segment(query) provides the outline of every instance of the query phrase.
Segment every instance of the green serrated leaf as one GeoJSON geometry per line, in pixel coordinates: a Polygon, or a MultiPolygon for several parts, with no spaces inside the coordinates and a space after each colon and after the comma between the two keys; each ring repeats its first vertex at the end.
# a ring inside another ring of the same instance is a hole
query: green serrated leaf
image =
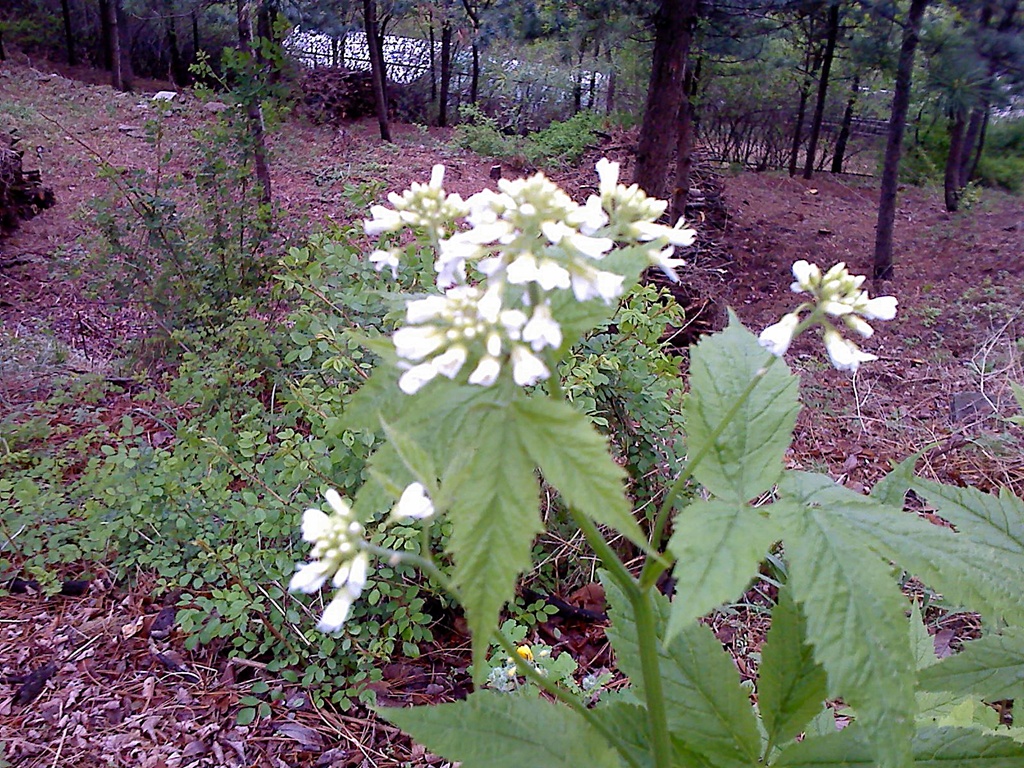
{"type": "Polygon", "coordinates": [[[927,691],[951,691],[962,695],[973,694],[991,701],[1006,699],[1024,700],[1024,627],[1008,627],[998,634],[991,634],[965,644],[961,652],[942,660],[919,673],[919,686],[927,691]]]}
{"type": "Polygon", "coordinates": [[[665,638],[673,638],[683,626],[726,601],[740,596],[756,574],[759,565],[779,536],[774,525],[757,510],[744,503],[733,501],[712,500],[693,502],[681,511],[673,521],[674,532],[667,546],[676,560],[673,574],[678,584],[685,586],[672,602],[671,616],[665,638]]]}
{"type": "MultiPolygon", "coordinates": [[[[1020,768],[1024,763],[1024,746],[1007,737],[983,733],[978,730],[943,727],[926,727],[918,730],[910,743],[915,768],[1020,768]]],[[[809,739],[790,745],[773,764],[776,768],[873,768],[877,764],[866,734],[858,726],[851,726],[833,735],[809,739]]]]}
{"type": "Polygon", "coordinates": [[[1024,502],[1004,488],[998,497],[973,488],[958,488],[915,478],[911,485],[912,489],[925,497],[936,506],[940,515],[957,527],[958,531],[971,537],[974,541],[992,548],[1006,558],[1008,563],[1014,563],[1017,574],[1024,570],[1024,502]]]}
{"type": "MultiPolygon", "coordinates": [[[[620,740],[620,746],[629,749],[632,755],[644,766],[653,766],[649,721],[645,707],[619,700],[601,704],[593,710],[595,716],[606,724],[620,740]]],[[[682,768],[715,768],[715,764],[699,754],[692,751],[678,735],[671,735],[673,765],[682,768]]]]}
{"type": "Polygon", "coordinates": [[[1000,572],[999,564],[1005,569],[1011,566],[998,560],[1003,551],[995,551],[966,533],[959,534],[899,509],[882,505],[871,499],[837,485],[822,476],[805,473],[788,473],[785,482],[789,490],[800,495],[804,502],[843,512],[837,516],[837,525],[845,529],[847,537],[855,537],[882,557],[895,562],[955,603],[978,611],[989,617],[1000,615],[1010,620],[1024,621],[1024,596],[1016,585],[1009,584],[1000,572]]]}
{"type": "MultiPolygon", "coordinates": [[[[850,537],[837,510],[782,501],[772,505],[772,514],[783,524],[791,587],[807,621],[808,636],[814,646],[814,656],[827,672],[830,696],[840,696],[857,710],[858,719],[874,745],[879,764],[884,768],[909,765],[910,756],[908,747],[916,709],[913,691],[913,661],[904,614],[906,601],[896,586],[888,565],[857,539],[850,537]]],[[[792,494],[793,481],[788,474],[780,489],[792,494]]]]}
{"type": "Polygon", "coordinates": [[[797,397],[797,378],[790,373],[784,362],[774,357],[760,346],[755,336],[745,329],[734,315],[730,315],[730,324],[725,331],[705,338],[692,349],[690,367],[690,391],[685,407],[690,459],[699,454],[704,457],[694,471],[694,477],[717,496],[746,503],[771,488],[781,474],[783,457],[790,444],[799,405],[797,397]],[[756,375],[771,363],[770,367],[717,438],[711,438],[756,375]]]}
{"type": "Polygon", "coordinates": [[[483,690],[473,693],[462,702],[405,709],[378,709],[377,713],[405,731],[432,752],[452,761],[458,761],[465,768],[619,768],[622,762],[602,736],[577,713],[564,706],[544,700],[483,690]]]}
{"type": "Polygon", "coordinates": [[[486,676],[485,659],[493,628],[497,626],[500,609],[513,596],[516,578],[531,565],[531,543],[542,527],[539,511],[539,488],[532,462],[520,442],[513,408],[494,406],[480,417],[476,434],[465,440],[460,448],[470,454],[465,480],[453,494],[449,514],[453,527],[449,547],[454,557],[453,577],[472,635],[475,676],[486,676]]]}
{"type": "MultiPolygon", "coordinates": [[[[659,663],[670,730],[682,748],[697,754],[717,768],[748,768],[756,763],[760,755],[760,737],[755,716],[746,692],[740,685],[737,671],[729,655],[707,626],[695,623],[684,627],[673,640],[659,644],[659,663]]],[[[603,577],[612,625],[608,631],[619,669],[627,674],[640,696],[644,689],[639,657],[635,622],[630,604],[610,579],[603,577]]],[[[658,623],[659,636],[663,636],[669,613],[668,601],[659,594],[651,594],[658,623]]]]}
{"type": "Polygon", "coordinates": [[[389,442],[395,449],[405,466],[414,477],[430,489],[436,485],[437,472],[432,456],[414,439],[395,425],[389,423],[382,417],[381,424],[389,442]]]}
{"type": "Polygon", "coordinates": [[[796,737],[820,711],[827,694],[827,681],[825,671],[813,658],[813,649],[807,642],[806,621],[790,594],[790,589],[780,589],[778,603],[772,612],[772,622],[763,647],[758,686],[758,703],[764,726],[770,742],[776,746],[784,744],[796,737]]]}
{"type": "Polygon", "coordinates": [[[647,546],[647,540],[635,519],[625,493],[625,472],[614,462],[609,453],[607,441],[594,427],[587,417],[566,403],[542,398],[519,399],[514,405],[520,440],[530,457],[540,468],[545,479],[560,491],[567,503],[600,524],[610,526],[643,548],[647,546]]]}

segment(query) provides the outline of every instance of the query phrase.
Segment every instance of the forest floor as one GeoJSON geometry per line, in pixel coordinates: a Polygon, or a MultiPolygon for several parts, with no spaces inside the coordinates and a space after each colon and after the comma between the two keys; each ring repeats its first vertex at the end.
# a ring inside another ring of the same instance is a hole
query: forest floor
{"type": "MultiPolygon", "coordinates": [[[[804,408],[789,465],[824,471],[853,489],[867,489],[895,462],[924,450],[919,471],[946,481],[1024,492],[1024,435],[1004,419],[1018,412],[1007,382],[1024,380],[1024,200],[988,191],[964,213],[947,214],[938,189],[907,187],[900,196],[896,227],[896,278],[881,288],[901,301],[897,320],[880,324],[864,347],[880,357],[854,377],[831,370],[819,343],[802,338],[786,359],[800,375],[804,408]]],[[[0,593],[0,744],[24,766],[376,766],[441,764],[362,710],[339,714],[300,706],[241,727],[235,717],[259,662],[231,661],[207,649],[189,653],[174,632],[158,643],[151,632],[160,609],[143,577],[132,590],[98,580],[83,597],[0,593]],[[49,682],[28,703],[19,697],[25,674],[60,658],[49,682]]],[[[91,230],[84,212],[91,200],[108,194],[109,182],[99,177],[97,159],[156,172],[158,154],[145,138],[144,124],[158,109],[147,93],[124,94],[20,63],[0,63],[0,128],[17,125],[29,168],[38,165],[59,202],[0,243],[0,420],[33,399],[48,395],[62,378],[89,371],[114,376],[126,341],[145,332],[145,314],[94,292],[86,252],[91,230]]],[[[789,289],[791,263],[802,257],[825,267],[844,260],[855,274],[870,273],[877,200],[875,179],[821,174],[809,182],[775,173],[722,173],[726,217],[719,228],[704,225],[685,280],[707,305],[705,318],[720,327],[730,306],[755,331],[774,321],[798,302],[789,289]]],[[[394,145],[379,142],[374,121],[355,122],[339,130],[292,118],[272,133],[274,194],[298,225],[312,230],[329,219],[348,223],[364,214],[352,206],[351,188],[383,181],[388,192],[428,179],[433,163],[447,165],[446,188],[467,195],[491,185],[492,161],[454,148],[448,131],[397,125],[394,145]]],[[[716,633],[733,651],[741,672],[759,645],[763,628],[739,613],[715,620],[716,633]]],[[[199,101],[182,94],[167,109],[165,143],[178,147],[212,118],[199,101]]],[[[398,661],[385,674],[397,702],[449,673],[446,656],[432,667],[398,661]]],[[[577,197],[595,184],[593,163],[602,153],[623,161],[628,179],[630,146],[618,139],[590,154],[576,170],[549,174],[577,197]]],[[[601,645],[602,627],[585,625],[571,630],[587,646],[601,645]]],[[[966,620],[953,617],[930,627],[940,641],[966,620]]],[[[173,159],[164,172],[182,170],[181,160],[173,159]]]]}

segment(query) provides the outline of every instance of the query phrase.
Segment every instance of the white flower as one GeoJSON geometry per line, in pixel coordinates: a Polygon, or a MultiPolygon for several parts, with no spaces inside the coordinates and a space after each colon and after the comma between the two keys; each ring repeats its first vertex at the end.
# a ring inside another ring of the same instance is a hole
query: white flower
{"type": "Polygon", "coordinates": [[[303,515],[302,528],[303,538],[314,545],[311,551],[312,562],[300,564],[289,584],[289,591],[313,592],[321,588],[329,577],[338,591],[332,602],[328,605],[318,626],[321,631],[332,632],[340,628],[346,619],[353,603],[359,596],[367,580],[368,555],[359,549],[364,528],[355,520],[350,506],[333,488],[324,494],[334,514],[328,515],[315,508],[307,509],[303,515]]]}
{"type": "Polygon", "coordinates": [[[568,288],[570,284],[570,273],[566,268],[554,261],[547,259],[539,260],[530,253],[523,253],[509,264],[506,270],[506,275],[508,282],[514,285],[519,285],[534,282],[547,292],[558,288],[568,288]]]}
{"type": "Polygon", "coordinates": [[[410,395],[414,394],[437,376],[439,372],[432,362],[427,362],[412,367],[403,373],[398,382],[400,390],[404,393],[410,395]]]}
{"type": "Polygon", "coordinates": [[[431,177],[429,186],[435,189],[441,189],[443,186],[445,171],[445,166],[442,164],[435,164],[432,168],[431,177]]]}
{"type": "Polygon", "coordinates": [[[402,228],[404,224],[403,218],[399,212],[380,205],[374,205],[370,207],[370,212],[373,218],[369,220],[364,220],[364,230],[367,235],[372,237],[377,236],[386,232],[393,232],[402,228]]]}
{"type": "Polygon", "coordinates": [[[596,168],[599,178],[599,193],[602,197],[614,194],[617,188],[620,165],[618,162],[609,161],[607,158],[601,158],[596,164],[596,168]]]}
{"type": "Polygon", "coordinates": [[[558,348],[562,342],[562,334],[560,326],[554,319],[551,313],[550,306],[545,303],[536,307],[529,321],[522,329],[522,339],[530,344],[534,351],[539,351],[546,347],[558,348]]]}
{"type": "Polygon", "coordinates": [[[864,301],[858,301],[855,305],[855,311],[859,314],[868,319],[882,320],[885,321],[894,319],[897,311],[898,300],[892,296],[885,296],[868,299],[866,294],[862,294],[864,301]]]}
{"type": "Polygon", "coordinates": [[[647,251],[648,260],[653,266],[657,266],[672,282],[679,282],[679,278],[675,271],[675,267],[685,265],[686,262],[682,259],[674,259],[670,258],[674,252],[674,247],[670,246],[663,249],[654,248],[647,251]]]}
{"type": "Polygon", "coordinates": [[[406,321],[413,324],[420,324],[439,317],[447,310],[449,305],[445,296],[429,296],[425,298],[406,302],[406,321]]]}
{"type": "Polygon", "coordinates": [[[394,508],[391,517],[397,519],[409,518],[418,519],[424,519],[434,514],[434,507],[422,483],[414,482],[406,487],[394,508]]]}
{"type": "Polygon", "coordinates": [[[622,294],[623,276],[614,273],[587,268],[578,270],[571,278],[572,289],[577,301],[581,302],[596,298],[600,298],[608,305],[622,294]]]}
{"type": "Polygon", "coordinates": [[[874,332],[873,327],[856,314],[848,314],[842,317],[844,322],[851,330],[865,338],[871,337],[874,332]]]}
{"type": "Polygon", "coordinates": [[[550,374],[543,361],[532,352],[528,347],[517,344],[511,349],[511,359],[513,366],[513,379],[518,386],[529,386],[547,378],[550,374]]]}
{"type": "Polygon", "coordinates": [[[449,379],[454,379],[465,362],[467,358],[467,351],[465,347],[461,345],[455,345],[433,359],[431,363],[438,374],[442,375],[449,379]]]}
{"type": "Polygon", "coordinates": [[[468,383],[481,386],[490,386],[495,382],[500,374],[501,368],[500,360],[495,357],[490,355],[486,355],[481,360],[469,377],[468,383]]]}
{"type": "Polygon", "coordinates": [[[380,272],[385,266],[390,267],[393,278],[397,278],[400,264],[396,251],[388,251],[377,249],[370,255],[370,262],[373,263],[376,271],[380,272]]]}
{"type": "Polygon", "coordinates": [[[443,346],[447,340],[443,330],[434,326],[414,326],[404,326],[396,331],[393,336],[393,342],[398,356],[404,359],[416,362],[425,358],[443,346]]]}
{"type": "Polygon", "coordinates": [[[592,235],[609,222],[608,216],[603,207],[600,197],[591,195],[584,206],[580,207],[567,217],[567,222],[579,228],[580,232],[586,235],[592,235]]]}
{"type": "Polygon", "coordinates": [[[792,272],[796,281],[790,285],[793,292],[811,292],[820,284],[821,278],[820,270],[817,265],[811,264],[805,260],[799,260],[792,265],[792,272]]]}
{"type": "Polygon", "coordinates": [[[800,323],[800,316],[796,313],[791,313],[786,315],[778,322],[765,328],[759,336],[759,343],[775,356],[781,356],[785,354],[793,340],[796,330],[800,323]]]}
{"type": "Polygon", "coordinates": [[[877,356],[864,352],[855,344],[845,339],[833,328],[827,327],[824,333],[824,343],[833,366],[839,370],[854,372],[859,368],[860,363],[878,360],[877,356]]]}

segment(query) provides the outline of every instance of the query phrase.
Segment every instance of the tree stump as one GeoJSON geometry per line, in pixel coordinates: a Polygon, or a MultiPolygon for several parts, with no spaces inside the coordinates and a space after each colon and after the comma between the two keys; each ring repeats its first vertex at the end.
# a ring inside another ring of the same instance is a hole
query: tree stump
{"type": "Polygon", "coordinates": [[[56,200],[53,189],[43,186],[40,171],[24,171],[22,162],[23,152],[16,148],[17,139],[6,133],[0,133],[0,234],[8,234],[16,229],[20,222],[33,217],[45,209],[54,205],[56,200]]]}

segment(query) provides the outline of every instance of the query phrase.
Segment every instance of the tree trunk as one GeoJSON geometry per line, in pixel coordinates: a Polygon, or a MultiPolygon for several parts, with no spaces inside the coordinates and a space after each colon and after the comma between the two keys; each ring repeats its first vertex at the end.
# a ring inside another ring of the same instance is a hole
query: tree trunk
{"type": "Polygon", "coordinates": [[[481,67],[480,64],[480,52],[478,43],[475,36],[471,47],[472,55],[471,76],[469,100],[471,104],[476,104],[478,100],[479,84],[481,67]]]}
{"type": "Polygon", "coordinates": [[[980,135],[974,153],[974,157],[968,175],[968,179],[976,175],[979,163],[984,149],[990,117],[990,111],[986,108],[980,129],[980,135]]]}
{"type": "Polygon", "coordinates": [[[819,66],[819,60],[813,50],[813,42],[809,40],[805,58],[805,77],[801,87],[797,115],[795,123],[788,170],[790,176],[796,176],[800,145],[803,138],[802,133],[807,104],[814,76],[819,66]]]}
{"type": "Polygon", "coordinates": [[[827,95],[830,73],[835,51],[839,28],[839,0],[836,0],[834,4],[829,7],[828,15],[827,38],[818,86],[817,98],[813,115],[806,159],[803,174],[803,179],[812,179],[818,142],[820,135],[827,95]]]}
{"type": "Polygon", "coordinates": [[[837,174],[842,173],[846,150],[852,128],[852,121],[855,107],[859,92],[859,82],[860,76],[858,72],[854,76],[851,86],[850,95],[845,110],[832,161],[831,172],[837,174]]]}
{"type": "Polygon", "coordinates": [[[958,184],[960,188],[966,187],[970,180],[973,166],[972,159],[976,147],[980,138],[982,125],[987,113],[987,107],[981,106],[972,110],[964,138],[960,167],[958,171],[958,184]]]}
{"type": "Polygon", "coordinates": [[[446,127],[448,123],[447,110],[452,72],[452,36],[453,32],[450,20],[446,18],[442,26],[441,55],[441,75],[439,99],[438,126],[446,127]]]}
{"type": "Polygon", "coordinates": [[[699,4],[698,0],[662,0],[654,18],[655,36],[651,75],[639,138],[634,180],[648,195],[661,198],[665,196],[668,167],[681,103],[684,97],[683,80],[699,4]]]}
{"type": "Polygon", "coordinates": [[[388,108],[385,87],[385,73],[383,56],[378,35],[378,26],[376,0],[363,0],[364,27],[366,35],[375,99],[380,134],[382,141],[392,142],[388,121],[388,108]]]}
{"type": "Polygon", "coordinates": [[[7,58],[3,43],[2,30],[0,28],[0,61],[6,61],[7,58]]]}
{"type": "Polygon", "coordinates": [[[190,13],[192,29],[192,52],[191,63],[194,64],[198,62],[200,49],[199,20],[197,9],[193,9],[190,13]]]}
{"type": "Polygon", "coordinates": [[[65,36],[67,53],[67,61],[70,66],[76,66],[78,62],[74,44],[74,36],[71,11],[70,0],[61,0],[61,6],[65,36]]]}
{"type": "Polygon", "coordinates": [[[111,85],[116,90],[123,91],[127,90],[123,69],[122,43],[120,29],[120,0],[109,0],[107,7],[109,19],[111,78],[111,85]]]}
{"type": "Polygon", "coordinates": [[[429,27],[430,60],[431,102],[436,102],[438,93],[438,82],[436,62],[436,52],[435,29],[432,15],[429,27]]]}
{"type": "Polygon", "coordinates": [[[169,51],[171,78],[176,85],[185,85],[187,81],[187,72],[183,62],[178,42],[174,10],[171,0],[164,0],[163,7],[163,21],[167,43],[169,51]]]}
{"type": "Polygon", "coordinates": [[[894,271],[892,253],[899,166],[901,155],[903,137],[909,105],[914,58],[919,39],[921,22],[929,0],[912,0],[905,24],[898,64],[881,184],[879,208],[873,264],[873,279],[877,282],[891,279],[894,271]]]}
{"type": "Polygon", "coordinates": [[[682,103],[680,107],[677,129],[675,182],[671,199],[671,219],[673,223],[684,217],[690,184],[690,178],[692,167],[692,154],[694,141],[693,120],[693,109],[689,94],[689,89],[685,89],[682,103]]]}
{"type": "Polygon", "coordinates": [[[605,103],[605,114],[611,114],[615,111],[616,105],[616,98],[617,76],[611,46],[606,49],[606,57],[608,64],[608,82],[605,103]]]}
{"type": "Polygon", "coordinates": [[[963,159],[966,124],[966,118],[962,110],[956,110],[952,116],[949,127],[950,145],[945,168],[944,185],[944,200],[947,212],[953,212],[958,211],[961,187],[960,181],[960,171],[963,159]]]}
{"type": "MultiPolygon", "coordinates": [[[[271,178],[265,138],[265,128],[262,109],[258,94],[252,94],[246,108],[250,134],[253,144],[254,168],[260,190],[260,201],[264,204],[270,204],[272,197],[271,178]]],[[[236,11],[240,51],[253,61],[252,38],[252,23],[249,0],[236,0],[236,11]]]]}

